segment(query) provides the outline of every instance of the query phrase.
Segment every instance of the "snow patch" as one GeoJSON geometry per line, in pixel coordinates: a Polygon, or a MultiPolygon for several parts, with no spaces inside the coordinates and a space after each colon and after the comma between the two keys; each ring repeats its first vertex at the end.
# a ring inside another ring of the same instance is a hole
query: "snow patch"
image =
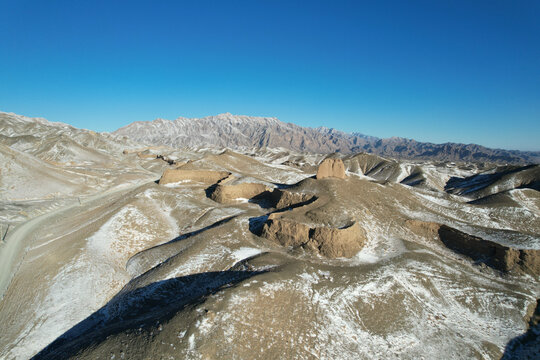
{"type": "Polygon", "coordinates": [[[241,247],[241,248],[233,252],[231,255],[235,260],[237,262],[241,261],[259,254],[262,253],[262,250],[254,248],[245,247],[241,247]]]}

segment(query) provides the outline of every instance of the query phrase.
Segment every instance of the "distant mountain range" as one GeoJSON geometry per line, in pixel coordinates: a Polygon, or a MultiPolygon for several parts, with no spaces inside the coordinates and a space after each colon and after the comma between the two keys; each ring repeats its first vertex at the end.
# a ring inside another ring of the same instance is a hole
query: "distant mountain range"
{"type": "Polygon", "coordinates": [[[124,136],[141,143],[156,145],[167,145],[180,148],[209,147],[227,147],[232,149],[261,147],[276,148],[285,148],[296,151],[316,153],[358,153],[363,152],[397,158],[450,161],[463,161],[523,164],[540,163],[540,152],[494,149],[474,144],[460,144],[454,143],[436,144],[395,137],[382,139],[357,133],[347,133],[326,127],[310,128],[282,122],[275,118],[234,115],[227,113],[201,118],[179,118],[173,121],[162,119],[157,119],[153,121],[135,122],[116,130],[114,134],[124,136]]]}

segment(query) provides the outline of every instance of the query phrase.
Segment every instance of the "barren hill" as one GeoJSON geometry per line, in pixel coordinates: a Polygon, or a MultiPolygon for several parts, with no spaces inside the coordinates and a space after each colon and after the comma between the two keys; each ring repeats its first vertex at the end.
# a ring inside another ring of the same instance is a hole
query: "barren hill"
{"type": "Polygon", "coordinates": [[[414,140],[396,137],[382,139],[355,133],[348,133],[323,127],[315,128],[302,127],[291,123],[284,123],[275,118],[234,115],[226,113],[215,116],[188,119],[181,117],[173,121],[161,119],[150,121],[132,123],[115,131],[114,134],[127,136],[133,140],[143,143],[158,145],[168,145],[181,148],[214,147],[228,147],[233,149],[266,147],[273,148],[284,148],[297,151],[315,153],[355,153],[364,152],[399,158],[450,161],[467,161],[521,164],[540,163],[540,152],[528,152],[487,148],[476,144],[460,144],[452,143],[438,144],[419,142],[414,140]]]}

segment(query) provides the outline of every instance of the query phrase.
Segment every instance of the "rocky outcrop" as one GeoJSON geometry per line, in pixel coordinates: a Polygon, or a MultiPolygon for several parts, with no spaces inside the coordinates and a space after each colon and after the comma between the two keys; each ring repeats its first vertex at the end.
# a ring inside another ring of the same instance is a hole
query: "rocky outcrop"
{"type": "Polygon", "coordinates": [[[342,228],[320,227],[311,227],[305,224],[300,223],[290,219],[276,218],[269,218],[263,226],[262,232],[262,236],[283,246],[300,247],[311,250],[324,256],[329,258],[352,257],[362,249],[366,240],[365,234],[358,224],[354,223],[342,228]]]}
{"type": "Polygon", "coordinates": [[[166,169],[163,174],[158,183],[161,185],[173,183],[185,180],[205,183],[206,184],[215,184],[221,180],[226,178],[231,175],[229,172],[223,171],[199,170],[168,169],[166,169]]]}
{"type": "Polygon", "coordinates": [[[481,262],[500,271],[507,272],[514,271],[531,274],[536,276],[540,275],[540,250],[528,249],[518,249],[509,247],[462,232],[449,226],[431,222],[425,222],[417,220],[408,220],[407,224],[411,230],[423,236],[430,238],[436,238],[441,241],[443,245],[452,250],[468,257],[475,261],[481,262]]]}
{"type": "Polygon", "coordinates": [[[316,176],[316,179],[321,179],[331,177],[344,179],[346,177],[345,172],[345,167],[343,161],[340,159],[334,159],[328,158],[323,160],[319,166],[316,176]]]}
{"type": "Polygon", "coordinates": [[[265,193],[270,194],[272,189],[267,186],[263,184],[257,183],[241,183],[233,185],[218,184],[210,196],[211,199],[217,202],[222,203],[232,203],[241,199],[252,199],[265,193]]]}

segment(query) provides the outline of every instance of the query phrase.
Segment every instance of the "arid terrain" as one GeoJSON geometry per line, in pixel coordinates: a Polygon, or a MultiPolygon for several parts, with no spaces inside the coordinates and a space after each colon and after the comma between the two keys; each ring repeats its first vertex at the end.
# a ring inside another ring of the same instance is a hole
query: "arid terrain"
{"type": "MultiPolygon", "coordinates": [[[[426,148],[427,144],[408,142],[401,155],[392,153],[404,140],[385,149],[383,140],[348,134],[331,134],[334,130],[293,128],[306,138],[289,139],[279,135],[283,126],[271,119],[275,133],[267,132],[266,142],[252,142],[255,133],[244,132],[247,141],[229,144],[227,138],[239,138],[231,124],[251,121],[227,115],[210,118],[215,123],[224,122],[224,133],[198,147],[192,135],[180,132],[190,119],[168,123],[161,119],[152,131],[138,122],[109,135],[9,113],[0,113],[0,359],[437,359],[537,359],[540,352],[540,166],[538,153],[509,152],[455,144],[426,148]],[[193,139],[178,143],[162,137],[168,131],[172,139],[193,139]]],[[[192,131],[204,136],[204,127],[192,131]]]]}

